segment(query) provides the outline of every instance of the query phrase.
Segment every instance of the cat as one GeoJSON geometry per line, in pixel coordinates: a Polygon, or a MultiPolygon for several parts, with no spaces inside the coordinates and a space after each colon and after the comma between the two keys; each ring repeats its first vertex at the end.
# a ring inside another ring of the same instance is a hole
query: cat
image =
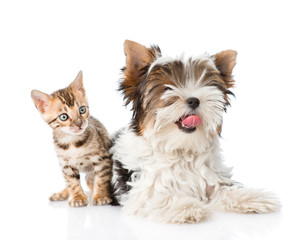
{"type": "Polygon", "coordinates": [[[67,200],[70,196],[69,206],[74,207],[79,207],[86,206],[89,201],[80,184],[80,172],[86,172],[86,182],[92,194],[92,205],[104,205],[108,204],[112,201],[109,194],[112,164],[111,157],[108,151],[111,146],[111,141],[105,127],[96,119],[90,116],[88,103],[83,84],[82,72],[80,71],[75,80],[66,88],[54,92],[50,95],[37,90],[32,90],[31,95],[33,102],[43,118],[53,130],[54,145],[66,183],[66,187],[62,192],[51,194],[50,201],[58,201],[67,200]]]}

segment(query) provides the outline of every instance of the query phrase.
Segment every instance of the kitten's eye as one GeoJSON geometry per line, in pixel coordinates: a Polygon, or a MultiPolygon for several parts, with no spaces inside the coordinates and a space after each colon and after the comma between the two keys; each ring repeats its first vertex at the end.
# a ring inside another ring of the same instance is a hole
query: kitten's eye
{"type": "Polygon", "coordinates": [[[68,115],[64,113],[60,115],[59,118],[61,121],[66,121],[68,119],[68,115]]]}
{"type": "Polygon", "coordinates": [[[87,107],[83,106],[79,108],[79,112],[80,114],[84,114],[86,112],[86,108],[87,107]]]}

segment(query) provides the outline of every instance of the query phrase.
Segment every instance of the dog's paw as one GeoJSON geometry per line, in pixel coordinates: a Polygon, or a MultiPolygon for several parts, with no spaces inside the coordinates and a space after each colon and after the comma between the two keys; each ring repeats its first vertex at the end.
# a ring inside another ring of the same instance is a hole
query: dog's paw
{"type": "Polygon", "coordinates": [[[172,223],[195,223],[199,222],[204,219],[209,215],[209,211],[205,208],[199,207],[192,207],[188,208],[184,208],[180,211],[178,213],[174,218],[172,221],[172,223]]]}
{"type": "Polygon", "coordinates": [[[110,197],[106,196],[94,196],[92,200],[92,204],[95,205],[109,205],[107,204],[111,203],[112,199],[110,197]]]}
{"type": "Polygon", "coordinates": [[[81,197],[79,198],[75,198],[71,199],[68,203],[70,207],[83,207],[88,205],[88,201],[86,197],[81,197]]]}
{"type": "Polygon", "coordinates": [[[241,188],[237,189],[233,189],[227,192],[227,196],[223,199],[227,200],[225,202],[226,210],[228,210],[245,213],[266,213],[278,211],[280,208],[280,203],[277,197],[273,194],[269,192],[265,192],[261,190],[241,188]]]}
{"type": "Polygon", "coordinates": [[[279,201],[273,194],[265,192],[260,192],[258,195],[254,196],[245,200],[241,202],[240,207],[241,211],[245,213],[266,213],[278,211],[280,209],[280,205],[279,201]]]}

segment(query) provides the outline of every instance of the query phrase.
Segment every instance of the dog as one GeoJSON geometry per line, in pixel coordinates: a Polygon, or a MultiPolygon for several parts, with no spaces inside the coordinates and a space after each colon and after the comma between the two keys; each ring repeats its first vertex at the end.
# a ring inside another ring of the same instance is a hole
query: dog
{"type": "Polygon", "coordinates": [[[110,151],[113,157],[112,187],[115,203],[123,206],[123,210],[127,213],[165,223],[194,223],[206,218],[212,211],[227,211],[245,213],[265,213],[277,211],[281,205],[274,194],[260,190],[246,188],[232,179],[231,168],[224,166],[219,143],[223,120],[223,116],[230,103],[231,90],[234,86],[235,82],[232,75],[232,71],[236,63],[237,52],[233,50],[225,50],[214,55],[204,54],[197,57],[186,58],[182,57],[174,58],[163,56],[159,47],[154,45],[148,48],[138,43],[126,40],[124,44],[126,59],[126,65],[122,70],[123,76],[121,80],[119,90],[124,94],[125,105],[132,104],[133,116],[130,125],[116,134],[110,151]]]}

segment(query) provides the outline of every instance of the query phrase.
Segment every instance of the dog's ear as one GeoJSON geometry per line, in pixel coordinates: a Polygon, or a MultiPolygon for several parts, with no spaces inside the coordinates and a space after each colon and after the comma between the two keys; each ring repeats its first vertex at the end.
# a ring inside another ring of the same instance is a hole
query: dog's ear
{"type": "Polygon", "coordinates": [[[134,75],[134,77],[139,77],[139,71],[143,68],[148,65],[150,65],[153,60],[153,56],[150,53],[149,49],[142,45],[133,41],[127,40],[126,40],[124,44],[124,49],[126,57],[126,65],[125,74],[130,75],[134,75]]]}
{"type": "Polygon", "coordinates": [[[234,67],[236,63],[237,52],[233,50],[226,50],[216,54],[213,56],[215,64],[221,75],[225,83],[227,88],[230,88],[234,86],[234,82],[235,82],[232,77],[232,72],[234,67]]]}
{"type": "Polygon", "coordinates": [[[123,69],[123,73],[124,77],[120,85],[120,90],[122,90],[124,94],[124,98],[126,99],[126,105],[135,99],[135,94],[137,87],[145,74],[148,72],[148,68],[155,59],[161,55],[160,49],[156,46],[152,46],[148,48],[140,44],[130,40],[126,40],[124,44],[124,49],[126,57],[126,65],[123,69]]]}

